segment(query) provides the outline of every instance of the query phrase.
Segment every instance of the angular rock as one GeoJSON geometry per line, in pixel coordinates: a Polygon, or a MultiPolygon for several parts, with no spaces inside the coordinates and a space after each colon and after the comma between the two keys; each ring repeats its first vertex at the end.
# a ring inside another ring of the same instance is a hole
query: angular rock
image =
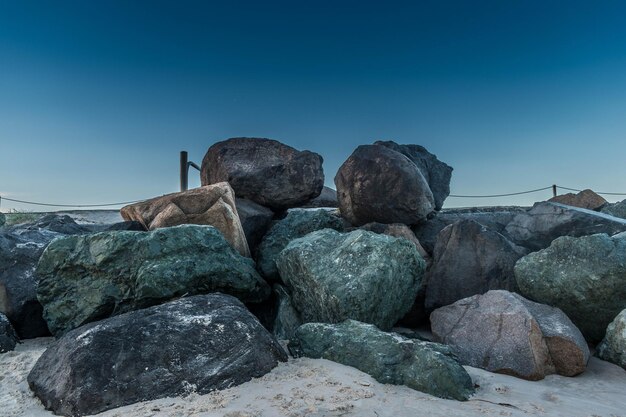
{"type": "Polygon", "coordinates": [[[325,210],[309,210],[295,209],[289,211],[286,217],[273,223],[271,227],[264,237],[258,248],[257,255],[257,262],[258,268],[264,277],[270,280],[280,280],[279,274],[276,264],[276,259],[281,251],[293,240],[304,236],[315,231],[328,228],[340,231],[344,229],[343,223],[340,218],[325,210]]]}
{"type": "Polygon", "coordinates": [[[246,199],[236,198],[235,202],[243,230],[251,253],[255,254],[259,244],[268,230],[274,217],[274,212],[268,208],[246,199]]]}
{"type": "Polygon", "coordinates": [[[0,354],[3,353],[14,350],[15,347],[19,341],[18,337],[9,320],[4,314],[0,313],[0,354]]]}
{"type": "Polygon", "coordinates": [[[182,192],[174,193],[155,198],[123,207],[120,212],[123,218],[128,221],[136,221],[140,223],[148,230],[154,230],[158,228],[176,226],[184,224],[190,224],[211,225],[218,229],[232,246],[243,256],[250,256],[250,252],[237,210],[233,190],[228,183],[223,182],[197,188],[182,192]]]}
{"type": "Polygon", "coordinates": [[[302,321],[298,312],[294,307],[291,301],[291,297],[286,288],[280,285],[274,285],[274,293],[276,294],[277,302],[276,314],[272,329],[272,333],[278,340],[287,340],[292,339],[297,329],[302,323],[302,321]]]}
{"type": "Polygon", "coordinates": [[[436,209],[433,195],[426,180],[418,167],[409,159],[400,153],[381,145],[363,145],[358,147],[342,165],[334,179],[336,186],[341,215],[354,225],[359,226],[370,222],[415,224],[427,218],[436,209]]]}
{"type": "Polygon", "coordinates": [[[417,252],[414,245],[405,239],[400,239],[361,230],[343,234],[331,229],[323,229],[292,241],[279,255],[276,262],[281,277],[291,293],[293,304],[300,314],[303,322],[321,322],[338,323],[348,318],[374,324],[384,330],[390,329],[411,307],[420,287],[426,263],[417,252]]]}
{"type": "Polygon", "coordinates": [[[558,203],[570,206],[591,210],[598,210],[607,204],[607,201],[602,197],[589,189],[585,189],[577,194],[569,193],[556,196],[548,200],[550,202],[558,203]]]}
{"type": "Polygon", "coordinates": [[[422,146],[413,144],[405,145],[401,145],[391,141],[376,141],[374,145],[381,145],[389,148],[404,155],[412,161],[420,170],[429,185],[434,198],[436,210],[441,210],[444,202],[450,193],[450,184],[453,168],[443,162],[438,160],[436,155],[430,153],[422,146]]]}
{"type": "Polygon", "coordinates": [[[322,166],[323,159],[319,154],[308,151],[300,151],[274,140],[261,138],[233,138],[213,144],[208,150],[202,162],[201,173],[202,186],[224,181],[229,182],[238,197],[249,199],[264,206],[279,210],[299,206],[320,195],[324,182],[324,176],[322,166]]]}
{"type": "Polygon", "coordinates": [[[180,299],[161,305],[128,313],[77,328],[54,342],[41,356],[28,376],[29,386],[46,408],[65,416],[89,415],[125,405],[166,397],[173,397],[194,392],[201,394],[238,385],[267,373],[281,361],[286,361],[287,356],[278,343],[237,299],[221,294],[211,294],[180,299]]]}
{"type": "Polygon", "coordinates": [[[319,196],[313,199],[301,206],[303,208],[338,208],[338,203],[337,194],[336,190],[332,189],[328,187],[324,186],[319,196]]]}
{"type": "Polygon", "coordinates": [[[596,355],[602,359],[613,363],[626,369],[626,308],[611,322],[607,328],[605,336],[601,343],[597,346],[596,355]]]}
{"type": "Polygon", "coordinates": [[[599,342],[603,337],[607,326],[619,312],[626,308],[626,232],[611,237],[605,234],[599,234],[575,238],[566,236],[554,240],[548,248],[525,256],[518,261],[514,271],[521,294],[538,302],[554,306],[562,309],[578,327],[588,340],[595,343],[599,342]]]}
{"type": "Polygon", "coordinates": [[[361,229],[373,232],[379,234],[383,234],[399,238],[403,238],[414,244],[419,254],[428,262],[430,261],[430,256],[422,246],[415,235],[407,225],[399,223],[390,224],[374,223],[368,223],[360,227],[361,229]]]}
{"type": "Polygon", "coordinates": [[[461,299],[478,294],[482,294],[490,290],[498,289],[517,291],[517,286],[513,270],[517,260],[527,253],[527,250],[511,242],[499,233],[491,230],[473,220],[461,220],[445,228],[440,232],[434,252],[432,265],[428,270],[425,277],[425,307],[427,311],[451,304],[461,299]]]}
{"type": "Polygon", "coordinates": [[[322,358],[356,368],[370,375],[380,383],[402,385],[442,398],[465,401],[474,392],[472,380],[465,370],[455,359],[448,348],[442,345],[405,338],[399,334],[383,332],[374,326],[351,320],[338,324],[310,323],[300,326],[288,347],[294,356],[304,356],[314,358],[322,358]]]}
{"type": "Polygon", "coordinates": [[[517,294],[502,290],[494,290],[482,295],[477,295],[460,300],[453,304],[436,310],[430,316],[434,340],[451,346],[461,362],[466,365],[482,368],[492,372],[507,374],[530,380],[539,380],[550,374],[556,373],[566,376],[574,376],[584,371],[589,358],[589,349],[581,333],[561,310],[527,300],[517,294]]]}
{"type": "Polygon", "coordinates": [[[42,307],[37,298],[36,292],[38,280],[34,273],[37,262],[46,247],[54,238],[64,236],[64,233],[85,233],[86,229],[78,225],[68,216],[56,216],[52,215],[44,217],[35,223],[27,223],[4,227],[0,232],[0,311],[8,317],[20,338],[25,339],[48,336],[50,333],[42,316],[42,307]]]}
{"type": "Polygon", "coordinates": [[[183,225],[146,232],[119,231],[67,237],[56,239],[45,250],[37,267],[36,273],[40,279],[37,295],[44,308],[44,317],[51,332],[58,335],[90,322],[164,302],[176,297],[214,292],[225,292],[247,302],[260,302],[269,296],[270,288],[257,273],[252,260],[238,254],[226,241],[220,232],[213,226],[183,225]]]}
{"type": "Polygon", "coordinates": [[[619,218],[626,219],[626,200],[612,204],[608,204],[602,208],[601,212],[619,218]]]}
{"type": "Polygon", "coordinates": [[[600,233],[615,234],[626,230],[626,220],[589,210],[550,202],[541,202],[535,204],[531,210],[517,215],[506,228],[509,237],[517,244],[528,248],[532,251],[543,249],[549,246],[554,239],[561,236],[570,236],[577,237],[600,233]]]}

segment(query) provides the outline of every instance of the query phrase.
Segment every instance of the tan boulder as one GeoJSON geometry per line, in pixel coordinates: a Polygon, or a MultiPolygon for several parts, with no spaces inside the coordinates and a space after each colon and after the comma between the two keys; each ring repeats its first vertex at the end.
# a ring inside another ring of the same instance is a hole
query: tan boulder
{"type": "Polygon", "coordinates": [[[585,189],[577,194],[571,193],[564,194],[553,197],[548,201],[591,210],[598,210],[608,202],[605,199],[590,189],[585,189]]]}
{"type": "Polygon", "coordinates": [[[148,230],[185,224],[211,225],[218,229],[235,249],[244,256],[251,257],[250,252],[236,207],[234,191],[227,182],[223,182],[197,188],[182,192],[174,193],[126,206],[121,209],[121,215],[126,221],[138,221],[148,230]]]}

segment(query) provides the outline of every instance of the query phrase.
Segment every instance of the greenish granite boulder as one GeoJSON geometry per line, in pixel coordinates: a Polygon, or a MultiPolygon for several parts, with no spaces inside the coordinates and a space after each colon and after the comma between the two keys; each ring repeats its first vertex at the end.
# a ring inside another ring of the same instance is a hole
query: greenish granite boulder
{"type": "Polygon", "coordinates": [[[252,260],[242,256],[232,248],[217,229],[211,226],[183,225],[175,227],[158,229],[150,232],[120,231],[62,237],[55,240],[44,251],[36,270],[39,281],[37,296],[44,309],[43,315],[52,334],[59,335],[84,324],[131,311],[162,303],[173,298],[189,295],[221,292],[235,296],[245,302],[260,302],[269,296],[271,289],[256,271],[252,260]]]}
{"type": "Polygon", "coordinates": [[[626,370],[626,308],[611,322],[607,328],[605,336],[601,343],[597,346],[596,354],[599,358],[617,364],[626,370]]]}
{"type": "Polygon", "coordinates": [[[328,228],[343,232],[343,221],[338,217],[325,210],[308,210],[296,209],[290,210],[285,218],[274,223],[264,237],[258,249],[257,256],[258,267],[264,277],[273,280],[279,280],[280,278],[276,264],[276,259],[279,253],[293,240],[304,236],[315,231],[328,228]]]}
{"type": "Polygon", "coordinates": [[[626,220],[626,200],[612,204],[608,204],[600,210],[601,212],[612,216],[621,218],[626,220]]]}
{"type": "Polygon", "coordinates": [[[311,322],[335,323],[351,319],[373,324],[384,330],[390,329],[411,307],[421,286],[425,265],[414,244],[405,239],[359,230],[344,234],[331,229],[323,229],[292,241],[278,256],[277,263],[280,275],[291,293],[293,305],[298,311],[304,323],[311,322]]]}
{"type": "Polygon", "coordinates": [[[308,323],[300,326],[288,346],[291,353],[295,356],[304,356],[312,358],[322,358],[356,368],[368,374],[381,383],[403,385],[442,398],[464,401],[474,392],[473,384],[470,376],[454,357],[449,348],[443,345],[406,338],[398,334],[384,332],[371,325],[351,320],[338,324],[308,323]]]}
{"type": "Polygon", "coordinates": [[[537,302],[560,308],[579,328],[587,340],[596,343],[602,339],[608,325],[619,312],[626,308],[626,232],[611,236],[604,233],[581,237],[562,237],[555,239],[548,248],[528,255],[520,259],[515,265],[514,272],[521,294],[537,302]]]}
{"type": "Polygon", "coordinates": [[[296,330],[302,323],[299,313],[294,307],[291,301],[291,297],[287,290],[284,286],[276,284],[273,289],[276,299],[276,309],[275,316],[272,327],[272,333],[278,340],[288,340],[292,338],[296,330]]]}

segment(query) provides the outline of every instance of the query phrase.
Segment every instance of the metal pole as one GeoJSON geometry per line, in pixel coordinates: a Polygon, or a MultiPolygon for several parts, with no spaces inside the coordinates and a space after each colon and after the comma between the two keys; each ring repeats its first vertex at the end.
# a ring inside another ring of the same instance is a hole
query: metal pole
{"type": "Polygon", "coordinates": [[[557,195],[557,185],[553,185],[552,187],[553,193],[553,197],[556,197],[557,195]]]}
{"type": "Polygon", "coordinates": [[[180,151],[180,187],[181,191],[188,191],[188,151],[180,151]]]}

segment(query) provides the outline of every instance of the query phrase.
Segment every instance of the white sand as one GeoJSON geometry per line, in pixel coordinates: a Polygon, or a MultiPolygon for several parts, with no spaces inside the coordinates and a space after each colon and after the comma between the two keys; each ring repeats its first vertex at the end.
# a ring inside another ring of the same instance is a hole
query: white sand
{"type": "MultiPolygon", "coordinates": [[[[405,417],[501,416],[626,417],[626,370],[592,357],[586,373],[574,378],[551,376],[539,382],[531,382],[508,376],[494,374],[473,368],[467,368],[475,383],[480,385],[475,396],[468,403],[439,399],[401,386],[383,385],[358,370],[325,360],[291,359],[263,377],[230,389],[203,395],[193,393],[181,398],[169,398],[140,403],[104,412],[98,416],[117,417],[132,417],[165,416],[170,417],[213,416],[236,417],[279,416],[314,416],[405,417]]],[[[51,339],[27,340],[14,351],[0,355],[0,417],[39,417],[51,415],[32,394],[27,385],[26,376],[51,339]]]]}

